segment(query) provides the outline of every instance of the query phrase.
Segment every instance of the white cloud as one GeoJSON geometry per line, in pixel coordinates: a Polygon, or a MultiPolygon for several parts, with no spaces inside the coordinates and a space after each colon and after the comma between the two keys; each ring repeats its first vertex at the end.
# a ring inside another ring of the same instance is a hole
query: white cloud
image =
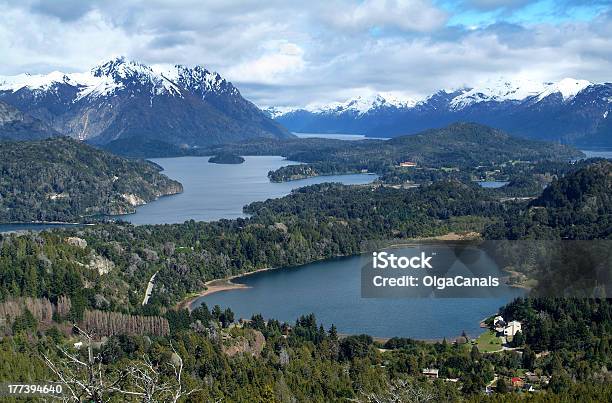
{"type": "Polygon", "coordinates": [[[286,81],[296,74],[304,70],[305,64],[303,57],[304,51],[296,44],[284,41],[273,41],[263,45],[263,54],[253,59],[244,61],[234,66],[229,67],[226,73],[227,77],[232,80],[255,82],[270,84],[279,84],[286,81]]]}
{"type": "MultiPolygon", "coordinates": [[[[201,64],[231,79],[244,95],[260,105],[298,105],[339,100],[362,92],[393,91],[415,97],[426,95],[435,90],[473,84],[502,76],[554,81],[568,76],[591,81],[612,81],[612,12],[604,13],[590,22],[575,22],[560,24],[535,23],[528,26],[495,23],[484,28],[445,27],[447,15],[430,1],[392,1],[334,2],[315,0],[299,5],[281,0],[232,2],[220,1],[109,0],[88,2],[88,7],[42,6],[40,0],[0,1],[0,54],[4,55],[0,74],[14,74],[26,71],[38,73],[60,70],[78,71],[87,69],[103,60],[120,54],[150,64],[201,64]]],[[[491,0],[496,4],[512,2],[491,0]]]]}
{"type": "Polygon", "coordinates": [[[335,3],[330,3],[328,8],[324,9],[324,18],[336,27],[352,29],[395,28],[406,31],[428,32],[440,27],[447,21],[447,13],[434,6],[427,0],[366,0],[361,3],[342,3],[340,7],[335,3]]]}

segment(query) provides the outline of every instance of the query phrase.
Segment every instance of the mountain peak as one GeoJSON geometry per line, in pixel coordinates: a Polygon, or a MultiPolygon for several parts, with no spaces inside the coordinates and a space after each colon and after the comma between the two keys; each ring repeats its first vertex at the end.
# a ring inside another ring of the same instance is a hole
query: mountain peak
{"type": "Polygon", "coordinates": [[[556,93],[560,93],[564,101],[568,100],[574,97],[581,91],[591,85],[593,84],[586,80],[582,80],[571,78],[565,78],[555,83],[549,83],[547,88],[538,96],[538,100],[544,99],[548,96],[556,93]]]}
{"type": "MultiPolygon", "coordinates": [[[[363,95],[359,95],[342,102],[334,102],[326,104],[311,104],[304,109],[310,112],[325,113],[333,113],[338,114],[348,112],[360,114],[364,114],[370,111],[385,107],[404,108],[408,108],[416,105],[417,101],[413,98],[407,97],[395,92],[379,92],[363,95]]],[[[290,107],[285,110],[289,111],[290,107]]]]}
{"type": "Polygon", "coordinates": [[[529,97],[538,95],[547,88],[543,83],[527,79],[510,79],[501,77],[493,80],[488,80],[481,84],[473,88],[464,89],[461,94],[452,99],[450,106],[455,109],[460,109],[475,103],[493,101],[499,102],[508,101],[520,101],[529,97]]]}
{"type": "Polygon", "coordinates": [[[124,79],[135,76],[142,75],[149,76],[153,74],[153,70],[149,66],[135,61],[126,59],[125,56],[119,56],[104,63],[92,69],[91,72],[94,77],[100,77],[107,76],[116,79],[124,79]]]}
{"type": "Polygon", "coordinates": [[[138,136],[179,145],[197,146],[255,137],[285,137],[290,135],[284,128],[273,122],[250,102],[246,101],[232,84],[217,73],[198,65],[192,67],[179,65],[147,65],[122,56],[105,61],[85,72],[67,74],[55,72],[44,75],[33,75],[23,74],[12,77],[0,77],[0,98],[41,120],[48,121],[50,116],[62,116],[51,122],[55,130],[81,140],[89,140],[104,144],[125,138],[138,136]]]}

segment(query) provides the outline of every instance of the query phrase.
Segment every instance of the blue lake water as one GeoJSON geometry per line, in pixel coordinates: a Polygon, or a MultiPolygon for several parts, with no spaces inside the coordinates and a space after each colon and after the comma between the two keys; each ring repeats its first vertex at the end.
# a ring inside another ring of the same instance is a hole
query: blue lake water
{"type": "Polygon", "coordinates": [[[481,187],[486,188],[499,188],[504,186],[508,184],[510,182],[504,181],[479,181],[477,182],[481,187]]]}
{"type": "MultiPolygon", "coordinates": [[[[238,317],[250,317],[254,312],[285,321],[294,321],[298,315],[313,312],[327,327],[333,323],[344,333],[368,333],[379,337],[400,336],[428,339],[457,336],[464,330],[471,335],[479,334],[478,322],[513,298],[472,299],[362,299],[360,295],[360,257],[347,257],[309,264],[303,266],[253,274],[237,280],[249,285],[250,289],[223,292],[204,297],[208,305],[232,306],[238,317]]],[[[156,163],[164,167],[166,175],[183,183],[184,193],[163,198],[138,208],[137,213],[121,217],[136,224],[179,223],[189,219],[210,221],[222,218],[243,217],[242,207],[250,202],[285,196],[295,188],[323,182],[341,182],[347,184],[363,184],[375,180],[376,176],[363,174],[320,177],[282,183],[271,183],[267,177],[267,172],[292,163],[280,157],[246,157],[245,163],[237,165],[210,164],[207,157],[189,157],[154,159],[156,163]]],[[[0,224],[0,232],[30,229],[35,230],[60,227],[55,224],[0,224]]]]}
{"type": "MultiPolygon", "coordinates": [[[[185,191],[181,194],[163,197],[146,205],[138,207],[136,213],[118,217],[135,224],[149,224],[180,223],[192,219],[198,221],[211,221],[223,218],[231,219],[245,216],[242,210],[245,205],[252,202],[285,196],[296,188],[324,182],[340,182],[346,184],[363,184],[373,182],[377,175],[364,174],[324,176],[280,183],[271,183],[267,176],[268,172],[289,164],[298,164],[278,156],[246,156],[244,164],[214,164],[208,162],[208,157],[184,157],[151,159],[156,163],[163,167],[165,175],[182,183],[185,191]]],[[[20,230],[36,230],[58,228],[62,224],[0,224],[0,232],[20,230]]]]}
{"type": "Polygon", "coordinates": [[[586,158],[601,158],[612,159],[612,150],[606,149],[602,149],[598,150],[581,150],[586,156],[586,158]]]}
{"type": "Polygon", "coordinates": [[[390,138],[376,137],[367,137],[362,134],[354,134],[332,133],[305,133],[293,132],[293,134],[300,138],[318,138],[331,139],[352,141],[369,139],[372,140],[387,140],[390,138]]]}
{"type": "Polygon", "coordinates": [[[361,298],[361,267],[363,261],[360,255],[317,262],[296,267],[256,273],[232,280],[236,283],[242,283],[252,288],[223,291],[200,298],[191,306],[196,307],[203,300],[211,309],[216,303],[222,307],[230,307],[235,313],[237,318],[249,318],[256,313],[260,313],[265,317],[293,323],[299,315],[314,313],[319,321],[327,328],[333,323],[341,333],[355,334],[364,333],[380,337],[400,336],[422,339],[437,339],[458,337],[464,331],[471,336],[480,335],[479,321],[497,312],[498,308],[524,293],[522,289],[512,288],[503,297],[487,298],[411,298],[397,299],[361,298]]]}
{"type": "Polygon", "coordinates": [[[245,205],[252,202],[285,196],[296,188],[324,182],[341,182],[345,184],[363,184],[373,182],[378,176],[365,174],[325,176],[280,183],[271,183],[267,176],[268,172],[289,164],[298,164],[277,156],[246,156],[244,164],[214,164],[208,162],[208,157],[186,157],[151,159],[164,168],[164,174],[182,183],[185,191],[181,194],[161,198],[144,206],[138,207],[135,214],[120,217],[135,224],[181,223],[191,219],[198,221],[211,221],[223,218],[231,219],[245,216],[242,210],[245,205]]]}

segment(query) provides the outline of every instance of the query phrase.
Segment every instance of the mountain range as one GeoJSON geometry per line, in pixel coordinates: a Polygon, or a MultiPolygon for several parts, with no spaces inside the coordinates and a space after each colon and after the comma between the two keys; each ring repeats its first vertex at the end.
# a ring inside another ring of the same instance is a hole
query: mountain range
{"type": "MultiPolygon", "coordinates": [[[[0,100],[17,109],[22,119],[13,116],[13,122],[28,121],[30,125],[38,125],[40,130],[33,130],[29,137],[34,138],[48,137],[58,133],[99,145],[111,145],[115,142],[137,144],[152,142],[158,146],[164,145],[187,148],[255,138],[284,138],[292,136],[285,128],[271,119],[252,103],[242,97],[237,88],[217,73],[209,71],[201,66],[189,67],[178,65],[170,67],[150,66],[119,57],[95,67],[85,73],[70,73],[54,72],[44,75],[24,74],[0,77],[0,100]]],[[[8,112],[0,110],[0,122],[8,112]]],[[[7,130],[5,136],[10,138],[12,133],[7,130]]],[[[0,108],[7,108],[3,103],[0,108]]]]}
{"type": "Polygon", "coordinates": [[[567,78],[558,82],[542,83],[526,80],[499,80],[489,82],[479,87],[450,90],[441,90],[420,100],[382,93],[371,96],[360,96],[346,101],[300,108],[270,107],[265,111],[278,122],[294,132],[319,133],[345,133],[364,134],[371,137],[391,137],[418,132],[430,128],[442,127],[454,122],[469,121],[489,125],[523,137],[587,146],[612,146],[612,83],[592,83],[588,81],[567,78]]]}

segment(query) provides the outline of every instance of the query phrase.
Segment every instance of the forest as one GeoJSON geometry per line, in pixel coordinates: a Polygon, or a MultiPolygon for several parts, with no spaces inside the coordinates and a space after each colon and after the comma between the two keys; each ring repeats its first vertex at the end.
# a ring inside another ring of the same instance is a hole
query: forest
{"type": "Polygon", "coordinates": [[[358,186],[322,184],[296,190],[284,198],[253,203],[244,208],[252,216],[243,219],[151,226],[115,223],[26,234],[1,235],[0,242],[0,329],[6,337],[0,343],[0,355],[4,363],[0,380],[25,381],[56,379],[61,373],[87,379],[92,367],[103,369],[93,391],[80,393],[96,401],[142,400],[145,392],[163,401],[213,401],[451,401],[557,401],[573,397],[595,402],[611,400],[610,358],[611,310],[609,299],[533,298],[518,300],[499,308],[504,317],[524,322],[523,333],[512,342],[520,350],[486,354],[466,337],[432,343],[398,338],[378,342],[368,335],[339,335],[335,328],[323,329],[312,315],[307,314],[290,324],[257,315],[238,323],[230,309],[204,307],[191,311],[174,308],[184,298],[204,288],[205,281],[260,268],[290,266],[341,255],[360,253],[368,240],[425,238],[454,232],[478,232],[486,239],[581,240],[610,238],[610,182],[612,162],[586,161],[567,169],[533,200],[505,200],[497,191],[451,178],[408,190],[378,184],[358,186]],[[510,381],[529,372],[538,393],[524,392],[510,381]],[[147,305],[142,305],[146,282],[156,272],[156,285],[147,305]],[[428,379],[421,370],[435,367],[439,372],[438,379],[428,379]],[[492,395],[483,394],[487,386],[494,386],[492,395]]]}
{"type": "MultiPolygon", "coordinates": [[[[426,185],[443,180],[458,180],[464,182],[483,180],[507,180],[513,182],[501,191],[506,196],[535,196],[548,182],[556,167],[561,167],[571,159],[582,157],[582,152],[568,146],[516,138],[490,127],[469,123],[456,123],[445,128],[429,130],[415,135],[398,137],[388,141],[373,140],[355,141],[292,138],[281,140],[266,139],[183,151],[181,155],[212,155],[209,161],[219,163],[242,163],[242,155],[279,155],[300,163],[282,167],[269,173],[270,180],[276,182],[299,179],[313,176],[367,172],[379,174],[380,182],[390,185],[426,185]]],[[[163,195],[181,192],[182,186],[159,172],[160,168],[152,163],[136,159],[128,160],[64,137],[30,142],[0,142],[0,222],[60,221],[65,222],[91,222],[103,220],[105,216],[135,212],[135,206],[154,200],[163,195]]]]}
{"type": "Polygon", "coordinates": [[[56,137],[44,140],[29,142],[18,142],[4,141],[0,142],[0,222],[60,221],[65,222],[82,222],[88,217],[112,214],[123,214],[135,211],[135,205],[151,201],[163,195],[182,192],[181,184],[161,174],[158,166],[144,161],[128,160],[97,149],[66,137],[56,137]]]}
{"type": "MultiPolygon", "coordinates": [[[[523,139],[511,136],[499,130],[473,123],[456,123],[440,129],[433,129],[412,135],[397,137],[387,141],[376,140],[350,141],[311,139],[285,140],[281,145],[271,146],[267,153],[278,153],[290,160],[302,162],[307,164],[285,166],[269,174],[272,181],[283,181],[303,178],[303,177],[367,171],[377,173],[388,182],[400,173],[416,171],[417,179],[435,179],[429,175],[436,175],[448,178],[447,172],[459,172],[466,177],[487,170],[493,171],[510,165],[548,161],[567,161],[583,156],[581,152],[569,146],[523,139]],[[413,162],[415,167],[404,168],[399,165],[403,162],[413,162]]],[[[241,145],[227,145],[218,147],[245,155],[262,153],[264,149],[259,143],[248,143],[241,145]]]]}

